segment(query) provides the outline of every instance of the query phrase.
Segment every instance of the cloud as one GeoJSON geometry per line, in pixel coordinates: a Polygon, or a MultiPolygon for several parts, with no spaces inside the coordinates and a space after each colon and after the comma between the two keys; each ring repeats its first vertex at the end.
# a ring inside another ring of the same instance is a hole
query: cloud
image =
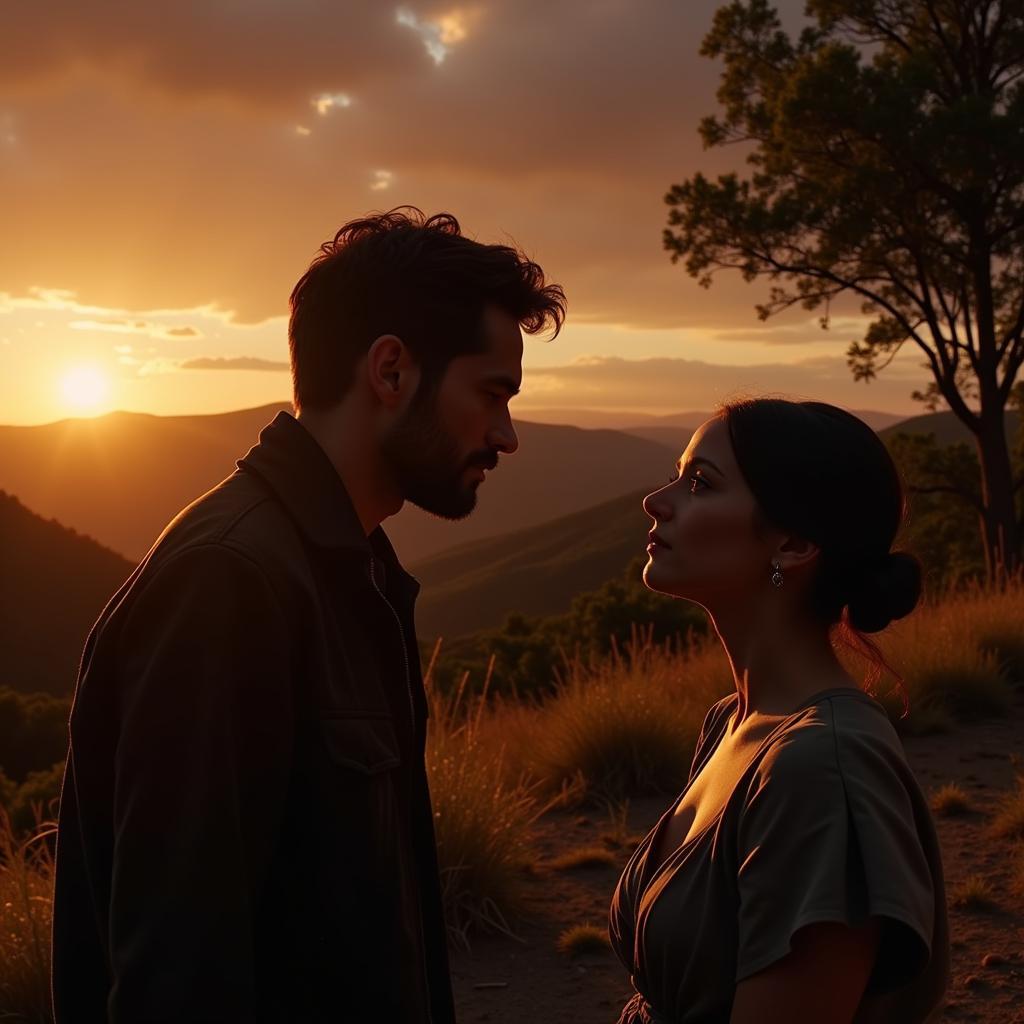
{"type": "Polygon", "coordinates": [[[254,357],[203,357],[184,361],[179,364],[181,370],[246,370],[279,372],[290,371],[290,366],[288,362],[275,361],[254,357]]]}
{"type": "Polygon", "coordinates": [[[480,9],[467,10],[457,8],[429,19],[422,18],[406,6],[396,12],[396,23],[413,31],[421,38],[427,52],[436,65],[441,65],[454,47],[468,38],[470,21],[476,20],[480,9]]]}
{"type": "Polygon", "coordinates": [[[323,93],[313,99],[311,104],[320,116],[325,116],[332,110],[338,108],[347,108],[351,106],[353,102],[352,98],[346,93],[323,93]]]}
{"type": "Polygon", "coordinates": [[[169,339],[184,338],[197,338],[202,336],[201,332],[192,326],[170,326],[146,320],[129,321],[117,318],[104,318],[100,319],[72,320],[67,325],[70,329],[82,331],[94,331],[108,333],[140,334],[155,338],[169,339]]]}
{"type": "Polygon", "coordinates": [[[847,407],[912,410],[910,392],[927,378],[911,357],[895,363],[871,384],[855,382],[842,356],[819,356],[793,364],[769,363],[747,366],[730,366],[693,360],[665,358],[631,360],[615,357],[586,357],[564,366],[526,371],[522,395],[516,399],[516,407],[525,414],[530,407],[649,410],[656,413],[711,408],[716,402],[742,394],[776,394],[827,401],[847,407]]]}
{"type": "MultiPolygon", "coordinates": [[[[541,8],[508,0],[382,4],[378,1],[167,5],[56,1],[13,7],[0,36],[0,85],[32,161],[27,174],[0,159],[0,215],[6,243],[0,250],[0,283],[15,292],[43,280],[74,289],[96,306],[182,309],[214,304],[248,323],[284,313],[291,288],[323,240],[376,199],[456,212],[470,234],[483,240],[515,239],[568,291],[571,319],[581,322],[736,329],[754,321],[753,306],[764,293],[727,274],[706,292],[668,261],[661,244],[666,187],[696,171],[732,170],[743,155],[737,150],[703,152],[695,126],[716,107],[717,65],[697,55],[718,0],[551,1],[541,8]],[[75,245],[53,246],[56,231],[79,240],[75,245]]],[[[800,0],[782,0],[784,9],[800,10],[800,0]]]]}
{"type": "Polygon", "coordinates": [[[374,180],[370,187],[371,191],[381,191],[389,189],[394,182],[394,173],[388,170],[382,169],[374,171],[374,180]]]}

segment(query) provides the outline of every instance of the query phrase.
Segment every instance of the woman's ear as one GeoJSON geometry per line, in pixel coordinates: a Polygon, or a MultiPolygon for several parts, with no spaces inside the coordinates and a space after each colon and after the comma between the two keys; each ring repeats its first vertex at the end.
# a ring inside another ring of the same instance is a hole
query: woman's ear
{"type": "Polygon", "coordinates": [[[367,352],[366,367],[368,381],[379,402],[386,407],[394,409],[404,404],[417,388],[419,379],[419,369],[409,350],[397,335],[385,334],[375,339],[367,352]]]}
{"type": "Polygon", "coordinates": [[[779,564],[783,571],[788,569],[795,570],[814,564],[820,554],[820,548],[812,542],[800,537],[789,535],[782,539],[776,549],[773,560],[779,564]]]}

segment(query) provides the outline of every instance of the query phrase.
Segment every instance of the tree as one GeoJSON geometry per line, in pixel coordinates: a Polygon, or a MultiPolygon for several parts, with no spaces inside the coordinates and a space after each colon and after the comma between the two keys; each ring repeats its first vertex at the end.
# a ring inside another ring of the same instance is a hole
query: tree
{"type": "Polygon", "coordinates": [[[1021,565],[1021,532],[1014,499],[1024,480],[1014,478],[1003,414],[1024,360],[1024,6],[999,0],[807,0],[810,25],[791,39],[768,0],[734,0],[718,11],[700,52],[725,62],[718,98],[724,113],[703,119],[700,130],[706,147],[746,144],[750,175],[725,174],[712,181],[701,174],[671,188],[664,246],[706,287],[717,269],[737,268],[748,282],[761,277],[772,282],[768,300],[757,307],[761,319],[797,305],[822,311],[822,327],[828,326],[832,301],[841,296],[855,296],[872,319],[863,339],[850,345],[846,358],[856,380],[872,380],[909,341],[923,353],[932,379],[917,397],[933,408],[944,402],[973,434],[980,467],[980,510],[987,571],[993,576],[1021,565]]]}

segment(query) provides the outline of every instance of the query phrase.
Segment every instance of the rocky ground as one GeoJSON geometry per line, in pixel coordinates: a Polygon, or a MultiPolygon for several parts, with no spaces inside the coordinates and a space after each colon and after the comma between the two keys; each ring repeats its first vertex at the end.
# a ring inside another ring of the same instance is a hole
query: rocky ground
{"type": "MultiPolygon", "coordinates": [[[[615,821],[613,811],[554,811],[539,822],[539,862],[527,878],[527,917],[514,925],[518,938],[499,937],[474,938],[471,950],[453,955],[454,985],[460,1024],[510,1024],[536,1020],[551,1024],[612,1024],[631,992],[628,977],[609,949],[573,954],[559,951],[558,940],[568,926],[590,924],[605,928],[608,905],[618,875],[636,842],[655,822],[669,802],[661,798],[633,801],[625,820],[615,821]],[[611,853],[611,863],[577,867],[557,866],[560,859],[593,848],[611,853]]],[[[966,793],[970,809],[958,815],[936,815],[946,874],[952,950],[952,976],[945,1005],[934,1021],[1024,1024],[1024,898],[1014,892],[1014,875],[1024,881],[1024,867],[1017,867],[1024,841],[991,838],[987,828],[1001,799],[1016,788],[1016,776],[1024,772],[1024,692],[1019,692],[1007,718],[964,725],[951,734],[906,739],[907,757],[925,792],[930,795],[947,783],[956,783],[966,793]]]]}

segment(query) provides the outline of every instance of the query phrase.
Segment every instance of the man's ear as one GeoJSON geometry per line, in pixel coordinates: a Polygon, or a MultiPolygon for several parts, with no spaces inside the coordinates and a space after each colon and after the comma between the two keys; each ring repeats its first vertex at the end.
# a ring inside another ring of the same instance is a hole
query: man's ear
{"type": "Polygon", "coordinates": [[[385,334],[375,339],[368,349],[366,366],[369,385],[382,405],[388,408],[396,408],[402,405],[417,388],[419,380],[419,368],[408,349],[397,335],[385,334]]]}

